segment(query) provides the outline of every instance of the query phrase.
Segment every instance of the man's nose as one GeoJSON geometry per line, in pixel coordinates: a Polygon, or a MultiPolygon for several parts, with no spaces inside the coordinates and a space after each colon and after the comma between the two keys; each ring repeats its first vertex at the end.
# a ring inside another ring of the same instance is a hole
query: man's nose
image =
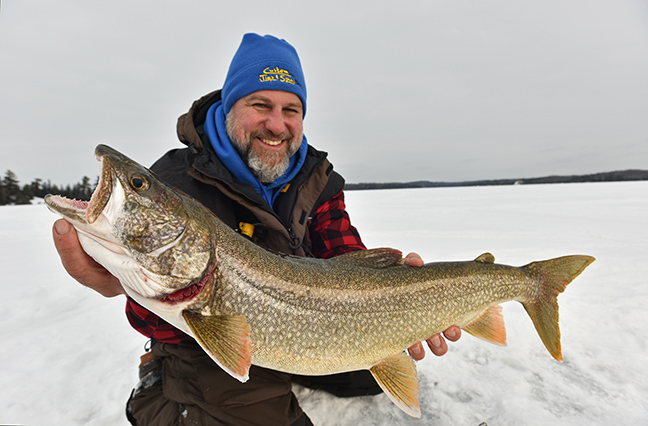
{"type": "Polygon", "coordinates": [[[274,108],[267,117],[265,124],[266,129],[276,135],[279,135],[285,132],[286,128],[285,122],[284,120],[285,118],[281,109],[277,108],[274,108]]]}

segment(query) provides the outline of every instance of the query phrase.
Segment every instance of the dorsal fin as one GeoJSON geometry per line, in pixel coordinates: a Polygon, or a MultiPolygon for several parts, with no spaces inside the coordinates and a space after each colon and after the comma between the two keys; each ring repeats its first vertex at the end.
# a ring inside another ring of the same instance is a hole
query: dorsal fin
{"type": "Polygon", "coordinates": [[[345,254],[329,259],[333,262],[349,263],[358,266],[370,268],[380,269],[402,264],[403,260],[401,251],[391,248],[375,248],[377,249],[361,250],[345,254]]]}
{"type": "Polygon", "coordinates": [[[482,254],[475,259],[475,263],[476,262],[487,264],[493,264],[495,261],[495,256],[488,252],[482,254]]]}

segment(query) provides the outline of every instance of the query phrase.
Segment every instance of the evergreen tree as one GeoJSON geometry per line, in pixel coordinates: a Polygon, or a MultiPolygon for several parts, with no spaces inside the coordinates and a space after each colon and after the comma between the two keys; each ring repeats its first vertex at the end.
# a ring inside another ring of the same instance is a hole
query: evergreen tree
{"type": "Polygon", "coordinates": [[[31,191],[33,197],[38,197],[42,198],[47,194],[44,191],[42,181],[40,178],[37,178],[33,180],[29,186],[29,190],[31,191]]]}
{"type": "Polygon", "coordinates": [[[98,181],[98,176],[92,186],[90,177],[84,176],[80,182],[73,185],[59,186],[50,182],[52,181],[43,182],[40,178],[35,179],[29,184],[21,186],[15,173],[11,170],[7,170],[3,178],[0,178],[0,205],[15,204],[29,204],[34,197],[42,198],[49,194],[61,195],[69,198],[73,198],[81,200],[89,200],[98,181]]]}
{"type": "Polygon", "coordinates": [[[7,170],[3,179],[2,180],[3,204],[16,204],[18,200],[23,199],[20,195],[21,190],[19,186],[19,182],[15,173],[10,170],[7,170]]]}
{"type": "Polygon", "coordinates": [[[7,198],[6,191],[5,189],[3,180],[0,179],[0,205],[6,205],[7,203],[7,198]]]}

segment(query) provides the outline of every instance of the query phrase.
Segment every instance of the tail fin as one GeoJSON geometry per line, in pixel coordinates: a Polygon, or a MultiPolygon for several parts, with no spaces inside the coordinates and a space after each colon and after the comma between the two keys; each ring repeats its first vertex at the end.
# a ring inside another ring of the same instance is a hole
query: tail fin
{"type": "Polygon", "coordinates": [[[540,284],[535,298],[522,301],[524,307],[531,318],[538,333],[548,351],[557,361],[562,361],[560,334],[558,322],[558,310],[557,295],[564,291],[567,285],[575,278],[590,264],[595,260],[592,256],[575,255],[562,257],[544,261],[534,262],[522,267],[533,275],[538,277],[540,284]]]}

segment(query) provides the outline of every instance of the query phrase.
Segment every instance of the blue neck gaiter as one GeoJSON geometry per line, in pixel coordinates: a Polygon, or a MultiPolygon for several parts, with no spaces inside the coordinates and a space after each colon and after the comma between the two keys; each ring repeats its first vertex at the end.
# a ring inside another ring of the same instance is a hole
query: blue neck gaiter
{"type": "Polygon", "coordinates": [[[218,157],[236,179],[252,186],[266,201],[271,208],[277,196],[283,187],[295,177],[304,164],[308,147],[306,137],[304,136],[299,149],[290,159],[288,168],[284,174],[271,183],[263,183],[253,175],[230,140],[226,130],[225,117],[222,101],[218,101],[209,108],[204,125],[205,132],[218,157]]]}

